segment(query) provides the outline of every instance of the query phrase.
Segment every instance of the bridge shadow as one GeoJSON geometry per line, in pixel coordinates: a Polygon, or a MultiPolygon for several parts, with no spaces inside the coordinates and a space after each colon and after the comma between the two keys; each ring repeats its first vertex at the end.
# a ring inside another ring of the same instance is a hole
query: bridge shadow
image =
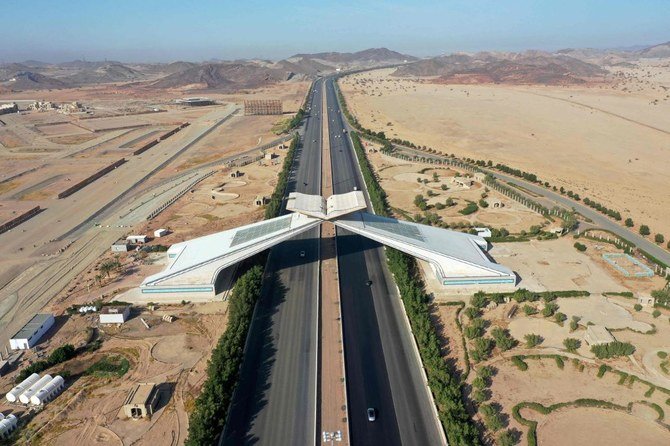
{"type": "Polygon", "coordinates": [[[281,281],[277,272],[277,260],[276,256],[269,259],[267,271],[273,271],[266,275],[261,296],[258,302],[254,319],[249,329],[250,331],[243,362],[240,371],[240,380],[233,399],[228,420],[223,435],[222,445],[257,444],[260,439],[251,432],[258,415],[268,405],[267,392],[271,385],[272,370],[276,360],[277,347],[273,334],[275,322],[274,317],[278,313],[280,305],[284,302],[287,290],[281,281]]]}

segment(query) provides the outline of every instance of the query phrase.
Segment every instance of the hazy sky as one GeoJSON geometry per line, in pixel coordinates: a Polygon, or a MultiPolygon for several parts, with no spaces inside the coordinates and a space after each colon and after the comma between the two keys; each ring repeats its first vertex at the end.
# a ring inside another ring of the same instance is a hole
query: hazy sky
{"type": "Polygon", "coordinates": [[[383,46],[413,55],[424,56],[460,51],[545,49],[552,50],[568,47],[612,47],[659,43],[670,40],[670,0],[482,0],[444,1],[344,0],[277,1],[245,0],[232,1],[146,0],[3,0],[0,9],[3,36],[0,40],[0,62],[29,60],[60,61],[84,58],[88,60],[159,61],[252,58],[279,59],[299,52],[350,51],[383,46]]]}

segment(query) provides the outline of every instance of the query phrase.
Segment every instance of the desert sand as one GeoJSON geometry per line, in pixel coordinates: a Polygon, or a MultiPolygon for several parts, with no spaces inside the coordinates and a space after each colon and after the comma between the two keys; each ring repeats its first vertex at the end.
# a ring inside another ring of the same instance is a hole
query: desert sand
{"type": "Polygon", "coordinates": [[[351,109],[364,127],[456,155],[498,162],[535,173],[542,179],[589,197],[632,217],[637,224],[648,224],[654,232],[670,234],[670,102],[667,94],[670,72],[667,67],[655,66],[651,76],[646,75],[647,67],[627,70],[634,72],[627,81],[609,85],[564,87],[487,85],[448,85],[431,83],[431,79],[407,79],[390,76],[392,68],[348,76],[339,82],[351,109]]]}

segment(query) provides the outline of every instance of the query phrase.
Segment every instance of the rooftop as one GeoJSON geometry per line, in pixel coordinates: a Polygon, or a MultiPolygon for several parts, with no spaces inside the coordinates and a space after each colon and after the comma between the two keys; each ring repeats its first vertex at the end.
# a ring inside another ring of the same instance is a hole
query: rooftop
{"type": "Polygon", "coordinates": [[[37,314],[13,336],[13,339],[26,339],[33,335],[45,322],[51,318],[53,318],[53,314],[37,314]]]}
{"type": "Polygon", "coordinates": [[[151,396],[157,386],[153,383],[139,383],[129,394],[125,400],[124,405],[128,404],[137,405],[146,405],[150,400],[151,396]]]}

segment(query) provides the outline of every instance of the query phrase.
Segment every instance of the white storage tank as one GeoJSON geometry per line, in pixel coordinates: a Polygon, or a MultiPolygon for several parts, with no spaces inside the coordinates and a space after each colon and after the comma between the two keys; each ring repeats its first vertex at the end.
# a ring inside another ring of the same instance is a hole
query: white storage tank
{"type": "Polygon", "coordinates": [[[9,413],[4,419],[0,421],[0,439],[4,439],[8,437],[16,428],[18,423],[18,420],[15,415],[9,413]]]}
{"type": "Polygon", "coordinates": [[[40,379],[39,375],[35,373],[32,374],[22,382],[9,391],[6,395],[6,399],[10,402],[16,402],[19,398],[19,396],[34,384],[40,379]]]}
{"type": "Polygon", "coordinates": [[[37,406],[41,405],[49,401],[59,394],[62,390],[64,386],[64,379],[60,376],[57,375],[47,384],[43,387],[34,395],[30,399],[30,403],[37,406]]]}
{"type": "Polygon", "coordinates": [[[28,389],[19,396],[19,401],[24,404],[29,404],[30,398],[38,392],[42,388],[54,378],[47,374],[41,378],[34,384],[28,389]]]}

